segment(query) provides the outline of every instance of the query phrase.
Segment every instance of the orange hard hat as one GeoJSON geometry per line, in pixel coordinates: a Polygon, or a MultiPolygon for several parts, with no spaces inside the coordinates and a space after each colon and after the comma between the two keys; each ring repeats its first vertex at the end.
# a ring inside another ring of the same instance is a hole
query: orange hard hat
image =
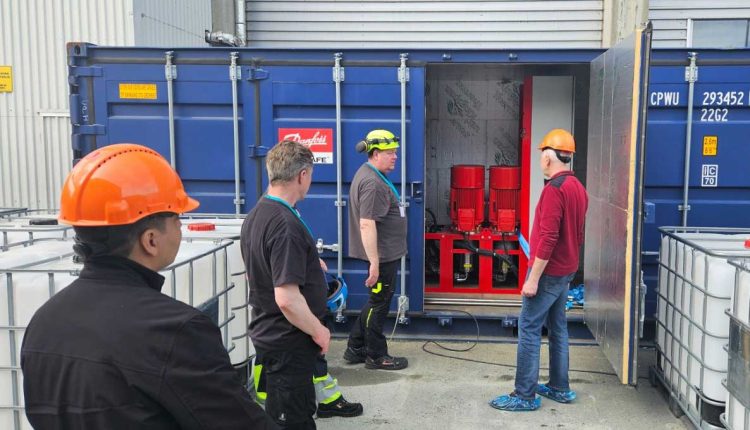
{"type": "Polygon", "coordinates": [[[575,141],[573,135],[565,129],[553,129],[545,135],[537,149],[543,150],[548,148],[571,153],[575,153],[575,141]]]}
{"type": "Polygon", "coordinates": [[[152,149],[137,144],[116,144],[103,147],[87,155],[77,163],[67,177],[62,190],[59,221],[75,226],[108,226],[132,224],[145,217],[156,213],[165,212],[184,213],[196,209],[200,204],[188,196],[178,175],[161,155],[152,149]]]}

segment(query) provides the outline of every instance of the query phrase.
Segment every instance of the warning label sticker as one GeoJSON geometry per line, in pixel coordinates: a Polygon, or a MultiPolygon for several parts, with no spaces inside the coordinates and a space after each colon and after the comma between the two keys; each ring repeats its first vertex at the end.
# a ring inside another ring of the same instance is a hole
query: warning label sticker
{"type": "Polygon", "coordinates": [[[13,87],[12,66],[0,66],[0,93],[5,92],[9,93],[13,91],[13,87]]]}
{"type": "Polygon", "coordinates": [[[132,83],[119,83],[119,95],[120,99],[142,99],[157,100],[157,88],[156,84],[132,83]]]}
{"type": "Polygon", "coordinates": [[[716,156],[718,147],[718,136],[703,136],[703,156],[716,156]]]}

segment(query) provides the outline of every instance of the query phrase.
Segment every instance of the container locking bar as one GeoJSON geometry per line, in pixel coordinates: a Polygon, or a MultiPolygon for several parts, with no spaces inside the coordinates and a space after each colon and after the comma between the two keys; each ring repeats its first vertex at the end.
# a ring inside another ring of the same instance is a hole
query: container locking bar
{"type": "Polygon", "coordinates": [[[685,81],[688,82],[688,91],[685,150],[684,172],[683,185],[683,200],[682,204],[678,206],[678,210],[682,212],[682,226],[687,226],[687,220],[688,212],[691,208],[688,202],[690,166],[691,156],[690,158],[693,122],[693,108],[695,83],[698,79],[698,69],[696,65],[697,57],[697,52],[689,52],[688,57],[690,62],[689,66],[685,67],[685,81]]]}
{"type": "Polygon", "coordinates": [[[237,88],[238,82],[241,78],[241,68],[236,64],[239,56],[239,52],[231,52],[230,57],[229,80],[230,78],[232,90],[233,133],[234,153],[234,168],[235,194],[233,202],[235,206],[235,212],[238,216],[242,210],[242,204],[244,204],[244,199],[241,198],[240,187],[240,159],[239,128],[238,105],[238,90],[237,88]]]}
{"type": "Polygon", "coordinates": [[[167,82],[168,108],[169,143],[170,153],[170,163],[172,168],[176,170],[176,156],[175,141],[174,118],[173,80],[177,78],[177,72],[176,65],[173,64],[173,51],[167,51],[165,54],[165,78],[167,82]]]}
{"type": "MultiPolygon", "coordinates": [[[[401,149],[401,199],[399,204],[404,212],[408,206],[406,199],[406,172],[407,166],[406,162],[407,144],[406,115],[406,88],[409,81],[409,68],[407,67],[408,53],[401,53],[399,56],[400,64],[397,74],[397,78],[400,84],[401,94],[401,131],[400,135],[401,149]]],[[[409,324],[409,319],[406,315],[409,309],[409,298],[406,292],[406,258],[404,255],[401,260],[400,294],[398,298],[398,323],[404,325],[409,324]]]]}

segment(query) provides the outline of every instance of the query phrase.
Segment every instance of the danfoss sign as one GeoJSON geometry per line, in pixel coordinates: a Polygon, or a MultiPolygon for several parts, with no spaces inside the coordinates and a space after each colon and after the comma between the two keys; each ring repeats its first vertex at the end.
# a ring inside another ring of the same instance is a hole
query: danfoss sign
{"type": "Polygon", "coordinates": [[[333,164],[333,130],[328,128],[279,128],[278,133],[278,141],[289,140],[301,143],[309,148],[313,153],[315,163],[320,164],[333,164]]]}

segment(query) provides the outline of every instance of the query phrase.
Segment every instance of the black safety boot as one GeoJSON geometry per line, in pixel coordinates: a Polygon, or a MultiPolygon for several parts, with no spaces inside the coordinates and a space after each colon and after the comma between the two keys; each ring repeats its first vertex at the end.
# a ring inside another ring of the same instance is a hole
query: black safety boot
{"type": "Polygon", "coordinates": [[[365,351],[364,347],[359,348],[347,347],[344,353],[343,357],[349,364],[353,364],[364,363],[366,358],[365,351]]]}
{"type": "Polygon", "coordinates": [[[367,357],[365,363],[365,367],[369,369],[394,370],[400,370],[406,368],[408,365],[408,360],[404,357],[394,357],[387,355],[385,355],[378,358],[367,357]]]}
{"type": "Polygon", "coordinates": [[[341,417],[355,417],[361,415],[363,412],[363,406],[359,403],[353,403],[346,401],[343,396],[343,395],[333,402],[328,404],[318,404],[317,411],[317,418],[327,418],[336,416],[341,417]]]}

